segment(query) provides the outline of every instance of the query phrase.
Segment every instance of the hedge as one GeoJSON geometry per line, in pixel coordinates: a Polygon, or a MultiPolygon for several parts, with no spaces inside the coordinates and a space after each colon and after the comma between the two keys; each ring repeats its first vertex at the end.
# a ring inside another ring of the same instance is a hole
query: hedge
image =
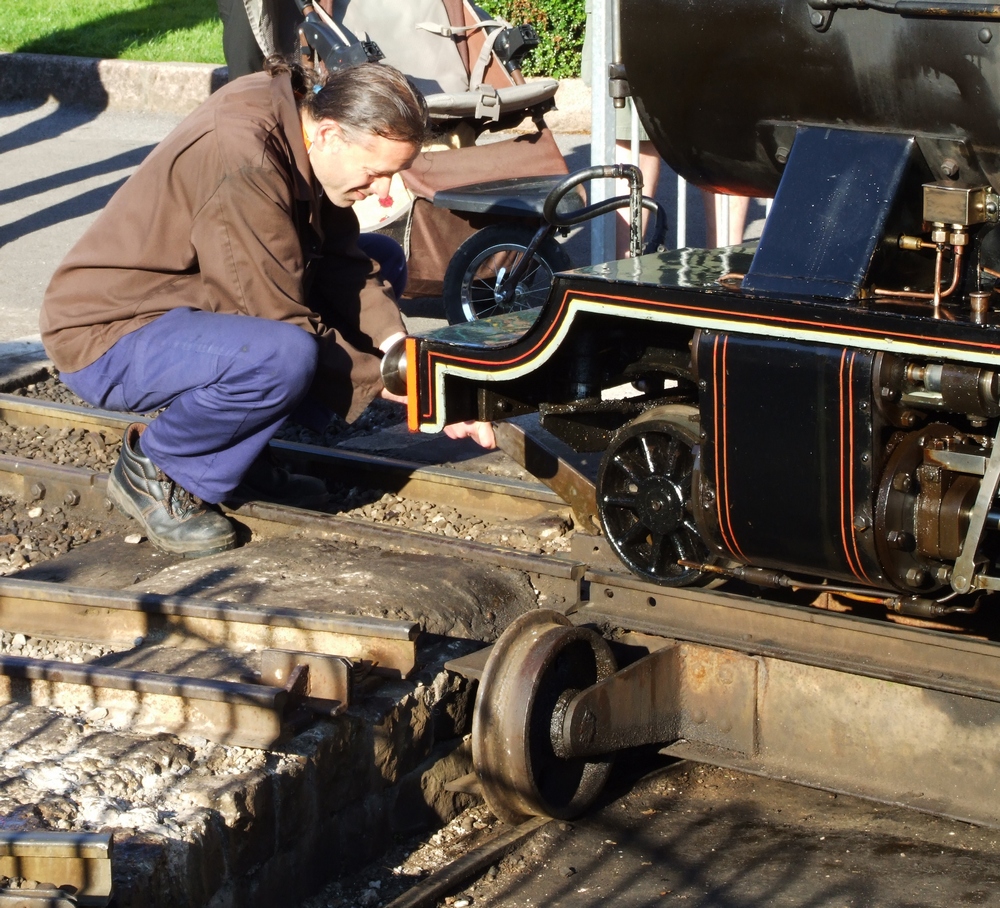
{"type": "Polygon", "coordinates": [[[479,0],[480,5],[491,15],[499,16],[514,24],[531,24],[539,34],[540,44],[525,58],[523,69],[524,75],[549,76],[555,78],[579,77],[585,22],[585,0],[479,0]]]}

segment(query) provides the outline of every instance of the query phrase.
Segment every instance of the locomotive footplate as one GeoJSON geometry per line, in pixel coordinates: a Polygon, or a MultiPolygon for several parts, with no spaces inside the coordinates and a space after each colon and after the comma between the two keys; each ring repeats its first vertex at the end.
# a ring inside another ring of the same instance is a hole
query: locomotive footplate
{"type": "Polygon", "coordinates": [[[996,587],[994,482],[1000,474],[993,440],[1000,424],[1000,317],[961,306],[881,300],[784,299],[743,294],[733,282],[752,264],[752,249],[684,250],[585,268],[559,276],[545,308],[410,338],[407,349],[410,428],[432,431],[455,419],[504,419],[539,410],[542,426],[583,450],[604,446],[596,502],[605,535],[629,571],[665,585],[685,585],[732,566],[779,573],[739,577],[768,586],[814,582],[887,591],[887,607],[929,617],[947,592],[967,593],[996,587]],[[635,389],[618,434],[573,424],[573,412],[593,413],[615,386],[635,389]]]}

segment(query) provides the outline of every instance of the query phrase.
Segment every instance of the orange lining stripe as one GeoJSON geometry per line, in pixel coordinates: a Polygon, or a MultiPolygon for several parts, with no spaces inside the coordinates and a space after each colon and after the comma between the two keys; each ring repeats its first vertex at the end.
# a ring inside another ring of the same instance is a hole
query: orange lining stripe
{"type": "Polygon", "coordinates": [[[844,349],[841,356],[838,393],[839,401],[839,421],[838,455],[840,460],[839,478],[840,482],[840,515],[842,546],[849,567],[854,575],[859,577],[857,568],[852,559],[850,548],[847,537],[846,520],[846,515],[848,508],[845,486],[845,450],[847,446],[846,439],[845,426],[847,419],[845,412],[845,398],[844,369],[848,351],[844,349]]]}
{"type": "Polygon", "coordinates": [[[870,583],[871,581],[864,568],[859,551],[856,531],[853,524],[854,482],[854,464],[853,452],[855,448],[854,441],[853,378],[857,355],[856,351],[852,351],[848,377],[848,398],[849,432],[845,442],[847,461],[849,465],[849,483],[848,488],[849,498],[845,503],[844,520],[850,528],[850,534],[857,568],[856,575],[870,583]]]}
{"type": "MultiPolygon", "coordinates": [[[[726,357],[729,336],[725,335],[723,340],[721,361],[717,356],[713,355],[713,370],[716,388],[714,395],[716,402],[720,400],[717,388],[721,387],[721,418],[718,404],[715,409],[716,429],[716,454],[717,505],[719,509],[719,524],[727,547],[745,561],[748,560],[737,543],[730,518],[730,511],[728,483],[727,409],[726,404],[728,390],[726,357]],[[720,477],[719,454],[720,447],[722,451],[721,479],[720,477]],[[722,498],[726,507],[722,508],[722,498]]],[[[716,337],[713,347],[713,354],[717,353],[718,337],[716,337]]]]}
{"type": "Polygon", "coordinates": [[[724,510],[726,491],[723,482],[723,475],[720,463],[720,452],[724,444],[724,427],[720,419],[719,408],[718,354],[719,335],[714,338],[712,350],[713,400],[713,418],[715,429],[715,445],[714,456],[716,487],[717,520],[725,545],[732,551],[732,545],[727,534],[724,510]]]}
{"type": "Polygon", "coordinates": [[[854,439],[853,380],[856,357],[856,351],[851,351],[847,377],[845,383],[845,362],[849,351],[845,349],[841,355],[839,382],[839,401],[840,405],[839,422],[840,494],[840,518],[843,549],[848,566],[853,574],[860,579],[870,582],[863,565],[857,543],[857,534],[853,526],[854,474],[853,443],[854,439]]]}
{"type": "MultiPolygon", "coordinates": [[[[751,322],[783,324],[800,326],[814,330],[829,329],[839,336],[865,336],[916,341],[924,344],[943,343],[964,349],[1000,352],[1000,345],[974,341],[954,340],[944,342],[918,334],[858,327],[844,331],[843,324],[777,316],[754,316],[742,313],[679,303],[665,303],[633,297],[605,294],[588,293],[579,295],[581,299],[602,300],[630,303],[640,303],[647,307],[657,307],[684,312],[706,314],[751,322]]],[[[546,331],[531,348],[516,356],[506,360],[492,360],[458,356],[445,353],[433,353],[434,363],[449,361],[477,365],[507,366],[532,357],[560,323],[570,295],[576,291],[566,290],[555,314],[546,331]]],[[[432,370],[427,368],[427,390],[429,410],[423,413],[424,418],[430,417],[433,411],[432,396],[432,370]]]]}
{"type": "Polygon", "coordinates": [[[416,361],[417,351],[417,342],[415,337],[407,337],[405,341],[405,354],[407,363],[413,363],[415,367],[407,369],[406,383],[407,403],[407,424],[409,431],[415,432],[419,431],[419,409],[416,361]]]}

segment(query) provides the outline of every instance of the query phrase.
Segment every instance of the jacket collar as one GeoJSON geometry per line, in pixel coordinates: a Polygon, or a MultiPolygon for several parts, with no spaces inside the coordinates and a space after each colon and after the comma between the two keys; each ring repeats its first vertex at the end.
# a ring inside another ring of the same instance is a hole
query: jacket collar
{"type": "Polygon", "coordinates": [[[303,138],[301,121],[294,93],[291,86],[291,81],[289,75],[280,75],[271,79],[272,102],[276,121],[282,131],[291,150],[294,167],[294,190],[296,199],[310,204],[310,224],[317,232],[321,233],[320,205],[321,198],[317,190],[313,173],[303,138]]]}

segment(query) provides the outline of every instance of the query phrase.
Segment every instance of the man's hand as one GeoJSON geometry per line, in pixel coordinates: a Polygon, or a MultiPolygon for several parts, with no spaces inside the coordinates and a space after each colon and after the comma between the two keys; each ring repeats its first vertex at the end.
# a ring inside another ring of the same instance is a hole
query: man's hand
{"type": "Polygon", "coordinates": [[[471,438],[484,448],[493,450],[496,446],[495,434],[491,423],[482,421],[466,421],[445,426],[443,431],[446,436],[453,439],[471,438]]]}
{"type": "MultiPolygon", "coordinates": [[[[481,446],[487,449],[494,449],[496,445],[495,434],[491,423],[482,421],[467,421],[446,426],[443,431],[446,436],[453,439],[472,438],[481,446]]],[[[379,347],[384,354],[400,339],[406,336],[402,332],[398,332],[383,340],[379,347]]],[[[395,395],[383,388],[380,395],[384,399],[406,404],[408,398],[404,395],[395,395]]]]}

